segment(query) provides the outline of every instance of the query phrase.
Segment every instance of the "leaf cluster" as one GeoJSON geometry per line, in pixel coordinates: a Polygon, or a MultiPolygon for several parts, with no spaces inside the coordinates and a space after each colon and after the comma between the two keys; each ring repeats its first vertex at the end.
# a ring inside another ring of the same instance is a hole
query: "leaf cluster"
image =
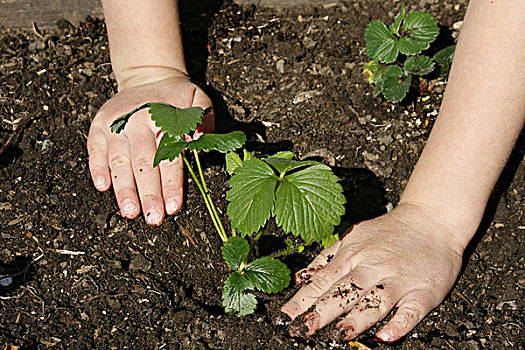
{"type": "Polygon", "coordinates": [[[248,291],[257,290],[266,293],[278,293],[288,286],[290,281],[290,271],[285,264],[278,260],[270,257],[263,257],[246,264],[250,251],[249,243],[245,239],[235,236],[228,239],[221,248],[223,257],[228,266],[233,270],[226,280],[223,289],[223,305],[228,313],[233,312],[240,316],[253,313],[257,304],[256,297],[248,291]]]}
{"type": "Polygon", "coordinates": [[[344,205],[346,201],[337,178],[328,166],[314,161],[296,161],[290,158],[294,156],[290,151],[261,159],[253,158],[241,161],[239,156],[234,153],[227,154],[227,167],[234,174],[230,181],[231,189],[225,198],[230,202],[227,209],[232,228],[237,229],[242,237],[253,234],[266,224],[267,220],[273,215],[277,223],[287,233],[291,233],[295,236],[300,236],[305,242],[312,241],[320,242],[333,232],[334,226],[338,225],[345,210],[344,205]]]}
{"type": "Polygon", "coordinates": [[[364,36],[366,43],[366,49],[368,56],[372,59],[367,65],[364,71],[370,74],[369,81],[376,86],[373,93],[374,97],[382,93],[389,102],[399,102],[405,97],[411,85],[413,76],[423,76],[433,72],[436,63],[440,66],[442,72],[448,71],[454,52],[454,45],[440,51],[432,58],[420,53],[429,48],[439,34],[439,29],[436,18],[430,13],[419,11],[411,11],[405,14],[405,6],[403,5],[399,14],[393,23],[387,26],[381,20],[374,20],[367,26],[364,36]]]}
{"type": "Polygon", "coordinates": [[[178,108],[165,103],[156,102],[143,104],[130,112],[116,119],[111,125],[111,132],[120,133],[125,127],[132,115],[141,110],[147,108],[150,115],[156,126],[160,128],[163,134],[155,155],[153,166],[157,166],[161,161],[166,159],[172,161],[180,155],[184,149],[188,149],[196,151],[218,151],[222,153],[226,153],[240,148],[246,140],[245,134],[240,131],[236,131],[226,134],[218,134],[208,133],[195,140],[190,137],[189,141],[185,136],[196,130],[205,115],[211,112],[211,109],[203,109],[200,107],[178,108]]]}
{"type": "MultiPolygon", "coordinates": [[[[231,188],[226,198],[230,202],[227,209],[232,229],[239,233],[239,237],[231,237],[224,245],[222,250],[225,261],[233,271],[227,279],[223,291],[223,305],[227,312],[234,312],[240,315],[252,313],[256,306],[255,295],[245,292],[249,290],[257,290],[267,293],[277,293],[287,286],[290,280],[289,271],[284,264],[272,257],[263,257],[246,264],[250,246],[244,237],[259,231],[254,241],[258,239],[264,226],[272,215],[285,232],[301,237],[304,242],[319,241],[326,247],[332,244],[339,238],[338,234],[332,234],[334,227],[340,223],[340,218],[344,213],[345,199],[337,178],[328,166],[314,161],[294,161],[295,154],[291,152],[282,152],[260,159],[250,152],[243,150],[243,160],[237,153],[231,152],[226,155],[226,167],[228,172],[233,175],[230,181],[231,188]]],[[[291,241],[287,240],[289,248],[277,253],[273,257],[280,256],[292,251],[302,251],[304,245],[294,246],[291,241]]]]}

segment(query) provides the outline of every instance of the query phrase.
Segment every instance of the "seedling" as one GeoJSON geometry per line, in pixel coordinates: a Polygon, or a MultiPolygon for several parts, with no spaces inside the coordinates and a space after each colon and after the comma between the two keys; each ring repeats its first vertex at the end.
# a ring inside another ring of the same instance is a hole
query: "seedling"
{"type": "Polygon", "coordinates": [[[110,127],[113,132],[120,133],[132,115],[142,109],[148,109],[152,119],[164,134],[160,142],[154,160],[154,167],[166,159],[171,161],[180,155],[200,191],[215,227],[223,243],[221,247],[223,258],[232,271],[225,281],[223,292],[223,302],[226,312],[241,316],[255,312],[257,301],[254,294],[249,292],[256,290],[266,293],[277,293],[288,287],[290,280],[290,270],[277,257],[302,249],[313,241],[321,242],[326,247],[339,238],[332,233],[344,212],[345,199],[337,178],[328,166],[314,161],[294,161],[292,152],[281,152],[273,156],[258,158],[251,152],[243,151],[243,160],[234,151],[244,144],[246,137],[243,132],[237,131],[226,134],[206,134],[193,141],[185,136],[196,130],[197,126],[209,111],[198,107],[180,109],[164,103],[147,103],[116,119],[110,127]],[[230,181],[231,188],[226,198],[229,202],[227,213],[230,219],[231,233],[227,233],[220,219],[205,182],[199,157],[199,151],[218,151],[226,154],[227,171],[233,175],[230,181]],[[295,245],[290,243],[288,248],[271,256],[262,257],[251,261],[252,250],[262,234],[267,222],[272,215],[285,232],[301,237],[305,244],[295,245]],[[187,148],[192,151],[199,175],[197,176],[184,152],[187,148]],[[245,237],[252,237],[250,243],[245,237]]]}
{"type": "Polygon", "coordinates": [[[411,85],[414,76],[424,76],[434,71],[436,63],[440,66],[440,72],[445,76],[450,67],[454,53],[455,46],[450,46],[436,53],[432,58],[420,53],[428,49],[439,33],[439,29],[436,18],[430,13],[418,11],[411,11],[405,14],[405,7],[403,3],[400,12],[394,22],[387,27],[381,20],[373,20],[367,27],[364,34],[367,54],[372,59],[366,66],[364,72],[369,73],[369,82],[376,85],[373,94],[374,98],[382,93],[389,102],[399,102],[405,97],[411,85]]]}

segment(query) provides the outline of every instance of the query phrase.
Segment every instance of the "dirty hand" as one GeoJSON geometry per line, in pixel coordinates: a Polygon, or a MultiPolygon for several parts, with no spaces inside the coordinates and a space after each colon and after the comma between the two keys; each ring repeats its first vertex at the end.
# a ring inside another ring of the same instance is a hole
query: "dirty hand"
{"type": "MultiPolygon", "coordinates": [[[[390,343],[397,341],[419,323],[426,314],[440,303],[452,287],[460,271],[464,247],[459,243],[453,231],[443,226],[417,205],[403,204],[390,213],[376,219],[363,222],[352,227],[344,238],[323,251],[306,269],[299,271],[296,275],[296,283],[303,286],[290,301],[280,309],[294,321],[289,326],[290,335],[306,339],[317,330],[327,325],[343,314],[348,314],[337,323],[333,339],[338,341],[352,339],[382,319],[395,307],[397,311],[391,320],[378,331],[376,338],[380,341],[390,343]]],[[[287,324],[285,314],[275,320],[276,324],[287,324]]]]}
{"type": "MultiPolygon", "coordinates": [[[[173,214],[179,211],[182,205],[183,187],[183,165],[180,157],[172,162],[164,161],[160,163],[158,168],[153,168],[153,161],[157,146],[162,136],[160,128],[156,127],[147,110],[142,110],[132,116],[124,130],[119,134],[111,133],[110,124],[118,117],[147,102],[164,102],[180,108],[196,106],[207,108],[212,105],[208,96],[185,76],[166,79],[156,82],[123,89],[103,105],[92,122],[87,143],[90,171],[94,185],[100,191],[107,191],[112,184],[121,214],[130,219],[136,218],[140,212],[139,197],[147,224],[160,225],[164,219],[164,213],[173,214]]],[[[197,130],[196,137],[214,129],[214,115],[207,115],[197,130]]]]}

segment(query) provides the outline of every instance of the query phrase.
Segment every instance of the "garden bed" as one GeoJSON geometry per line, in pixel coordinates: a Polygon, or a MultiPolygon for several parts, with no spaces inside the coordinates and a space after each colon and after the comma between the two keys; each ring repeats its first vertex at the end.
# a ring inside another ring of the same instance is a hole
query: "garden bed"
{"type": "MultiPolygon", "coordinates": [[[[12,122],[28,123],[0,158],[0,275],[15,275],[9,287],[0,287],[0,349],[9,343],[25,349],[44,348],[75,349],[312,349],[345,348],[345,344],[334,344],[323,330],[306,342],[289,338],[285,329],[272,326],[270,314],[296,292],[293,286],[277,296],[261,300],[255,314],[240,319],[225,315],[221,307],[221,287],[228,272],[220,254],[220,242],[193,182],[188,183],[184,209],[159,227],[147,226],[142,217],[131,221],[120,216],[113,193],[99,194],[92,185],[87,164],[86,139],[91,119],[102,104],[115,92],[103,21],[90,19],[77,28],[61,20],[55,29],[38,33],[3,27],[0,31],[0,136],[2,146],[12,134],[12,122]]],[[[279,11],[226,4],[199,9],[181,9],[187,59],[191,76],[203,85],[215,103],[219,132],[241,129],[247,133],[252,149],[295,151],[300,158],[313,157],[333,167],[342,182],[348,202],[345,221],[356,222],[383,214],[395,205],[429,133],[442,98],[444,81],[434,80],[422,95],[410,94],[405,103],[393,105],[373,96],[362,70],[367,60],[363,38],[364,28],[373,18],[391,22],[400,5],[377,0],[364,2],[356,0],[326,7],[299,7],[279,11]]],[[[402,341],[392,347],[402,349],[501,349],[522,348],[525,275],[523,208],[525,165],[521,140],[494,195],[481,228],[466,257],[465,269],[448,298],[402,341]]],[[[445,5],[431,1],[407,1],[407,7],[431,11],[443,27],[442,41],[450,40],[465,12],[466,1],[456,0],[445,5]]],[[[205,158],[205,174],[218,208],[225,213],[227,178],[222,155],[209,154],[205,158]]],[[[294,270],[304,267],[320,250],[313,247],[285,259],[294,270]]],[[[384,348],[373,339],[374,328],[357,339],[372,348],[384,348]]],[[[278,244],[263,235],[262,242],[277,250],[278,244]]]]}

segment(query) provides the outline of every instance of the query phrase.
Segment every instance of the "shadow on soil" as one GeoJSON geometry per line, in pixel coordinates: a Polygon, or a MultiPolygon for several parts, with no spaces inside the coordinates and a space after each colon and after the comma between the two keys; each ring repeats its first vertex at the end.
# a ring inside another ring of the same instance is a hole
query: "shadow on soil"
{"type": "Polygon", "coordinates": [[[0,296],[5,296],[9,294],[24,285],[33,278],[35,270],[34,265],[34,261],[26,257],[20,256],[11,262],[7,263],[0,262],[0,296]]]}

